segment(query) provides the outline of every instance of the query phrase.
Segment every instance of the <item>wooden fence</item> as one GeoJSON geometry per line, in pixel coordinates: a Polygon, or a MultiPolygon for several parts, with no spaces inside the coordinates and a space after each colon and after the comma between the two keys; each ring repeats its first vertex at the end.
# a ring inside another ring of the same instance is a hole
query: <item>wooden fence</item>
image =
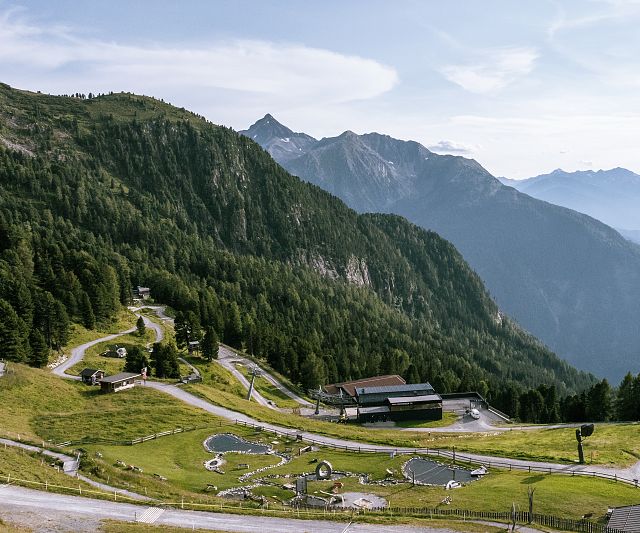
{"type": "Polygon", "coordinates": [[[557,474],[573,476],[596,477],[632,485],[638,488],[640,479],[631,479],[620,476],[603,472],[571,469],[566,468],[570,465],[545,466],[516,464],[506,461],[482,459],[466,456],[455,451],[425,448],[413,448],[369,447],[353,443],[348,445],[340,445],[325,441],[312,438],[304,434],[304,431],[293,429],[289,431],[277,430],[271,426],[252,423],[235,419],[236,424],[257,429],[300,440],[328,448],[361,453],[374,453],[404,455],[416,454],[433,456],[449,460],[455,464],[464,463],[471,465],[481,465],[508,470],[516,470],[549,474],[557,474]]]}
{"type": "Polygon", "coordinates": [[[167,436],[212,427],[210,426],[195,426],[191,427],[181,427],[132,439],[130,440],[121,440],[92,437],[84,437],[81,439],[68,441],[54,444],[54,446],[63,448],[66,447],[87,444],[98,444],[121,445],[133,445],[167,436]]]}

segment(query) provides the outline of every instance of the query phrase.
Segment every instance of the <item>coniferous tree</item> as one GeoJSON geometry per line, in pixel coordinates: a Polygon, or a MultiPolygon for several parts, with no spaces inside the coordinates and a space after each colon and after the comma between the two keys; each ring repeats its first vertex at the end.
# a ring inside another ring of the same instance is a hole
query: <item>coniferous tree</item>
{"type": "Polygon", "coordinates": [[[48,363],[49,355],[49,349],[41,332],[34,328],[31,332],[29,340],[30,348],[29,365],[36,367],[43,367],[48,363]]]}
{"type": "Polygon", "coordinates": [[[84,327],[91,330],[95,329],[96,325],[96,320],[91,301],[87,293],[83,291],[80,302],[80,312],[82,323],[84,327]]]}
{"type": "Polygon", "coordinates": [[[204,357],[207,361],[211,361],[218,358],[219,344],[219,340],[217,334],[215,330],[212,326],[206,327],[205,333],[202,344],[202,352],[204,357]]]}
{"type": "Polygon", "coordinates": [[[224,342],[229,345],[236,348],[241,348],[242,346],[243,328],[239,308],[236,302],[232,302],[228,307],[224,332],[224,342]]]}
{"type": "Polygon", "coordinates": [[[615,405],[616,419],[622,421],[633,421],[638,419],[638,410],[637,412],[638,401],[637,396],[634,390],[634,378],[630,372],[626,374],[618,388],[615,405]]]}
{"type": "Polygon", "coordinates": [[[176,346],[172,343],[154,343],[151,355],[151,365],[153,366],[156,377],[163,378],[178,378],[180,377],[176,346]]]}
{"type": "Polygon", "coordinates": [[[2,353],[3,357],[9,360],[20,362],[24,361],[27,355],[26,342],[26,326],[8,302],[4,300],[0,300],[0,339],[0,345],[2,348],[2,353]]]}
{"type": "Polygon", "coordinates": [[[146,329],[145,323],[143,317],[139,316],[136,322],[136,327],[138,336],[142,337],[145,335],[146,329]]]}
{"type": "Polygon", "coordinates": [[[127,352],[124,369],[127,372],[141,373],[143,368],[149,368],[149,361],[147,358],[146,354],[139,346],[133,346],[127,350],[127,352]]]}

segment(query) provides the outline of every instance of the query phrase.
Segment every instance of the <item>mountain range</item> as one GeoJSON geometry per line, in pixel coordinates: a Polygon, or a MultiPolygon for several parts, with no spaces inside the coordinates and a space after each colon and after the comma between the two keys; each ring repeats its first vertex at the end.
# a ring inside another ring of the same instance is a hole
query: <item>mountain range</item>
{"type": "Polygon", "coordinates": [[[566,172],[560,169],[549,173],[522,180],[498,178],[505,184],[513,187],[533,197],[587,214],[615,228],[626,237],[640,243],[640,175],[623,168],[615,168],[609,170],[566,172]]]}
{"type": "Polygon", "coordinates": [[[151,98],[121,92],[89,98],[52,96],[21,91],[0,84],[0,310],[0,344],[6,357],[42,365],[42,338],[48,334],[53,310],[61,331],[68,329],[69,320],[91,325],[112,315],[119,303],[128,301],[131,284],[149,286],[154,298],[183,313],[194,332],[202,326],[212,327],[226,343],[266,358],[274,368],[308,389],[323,383],[397,372],[413,382],[428,380],[440,391],[480,390],[494,400],[498,408],[515,412],[519,395],[529,387],[554,385],[558,395],[579,391],[594,383],[593,377],[568,365],[499,310],[480,280],[450,242],[393,214],[358,214],[336,197],[289,174],[256,143],[230,129],[214,125],[199,116],[151,98]]]}
{"type": "Polygon", "coordinates": [[[268,115],[241,133],[260,142],[280,164],[292,173],[336,195],[358,212],[396,213],[422,227],[436,232],[453,243],[483,280],[500,308],[568,361],[581,368],[617,381],[627,370],[640,371],[640,330],[636,325],[640,313],[640,248],[625,239],[615,230],[590,216],[534,198],[502,183],[475,161],[457,156],[435,154],[417,142],[400,140],[376,133],[360,135],[347,131],[336,137],[313,140],[310,136],[294,132],[268,115]],[[284,157],[274,148],[287,140],[304,139],[284,157]],[[265,135],[267,125],[277,136],[265,135]]]}

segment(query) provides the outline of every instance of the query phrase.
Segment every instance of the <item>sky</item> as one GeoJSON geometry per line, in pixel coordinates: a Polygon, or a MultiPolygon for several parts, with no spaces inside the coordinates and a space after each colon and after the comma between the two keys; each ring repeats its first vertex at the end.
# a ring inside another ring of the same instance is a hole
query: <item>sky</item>
{"type": "Polygon", "coordinates": [[[474,158],[495,175],[522,179],[561,168],[569,171],[621,167],[640,172],[640,30],[640,0],[601,0],[513,2],[496,0],[444,2],[440,0],[209,0],[195,1],[135,0],[100,2],[73,0],[0,1],[0,81],[18,88],[57,94],[129,91],[153,96],[204,115],[213,122],[243,130],[268,112],[292,129],[318,137],[335,136],[348,129],[362,134],[373,131],[420,142],[435,151],[474,158]]]}

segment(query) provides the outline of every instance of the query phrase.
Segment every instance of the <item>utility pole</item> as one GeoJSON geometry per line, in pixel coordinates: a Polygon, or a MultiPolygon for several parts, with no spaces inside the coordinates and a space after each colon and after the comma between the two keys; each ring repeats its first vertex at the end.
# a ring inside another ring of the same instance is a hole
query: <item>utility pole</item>
{"type": "Polygon", "coordinates": [[[247,400],[251,401],[251,398],[254,388],[255,377],[260,375],[260,371],[258,367],[254,366],[251,373],[252,377],[248,393],[247,400]]]}

